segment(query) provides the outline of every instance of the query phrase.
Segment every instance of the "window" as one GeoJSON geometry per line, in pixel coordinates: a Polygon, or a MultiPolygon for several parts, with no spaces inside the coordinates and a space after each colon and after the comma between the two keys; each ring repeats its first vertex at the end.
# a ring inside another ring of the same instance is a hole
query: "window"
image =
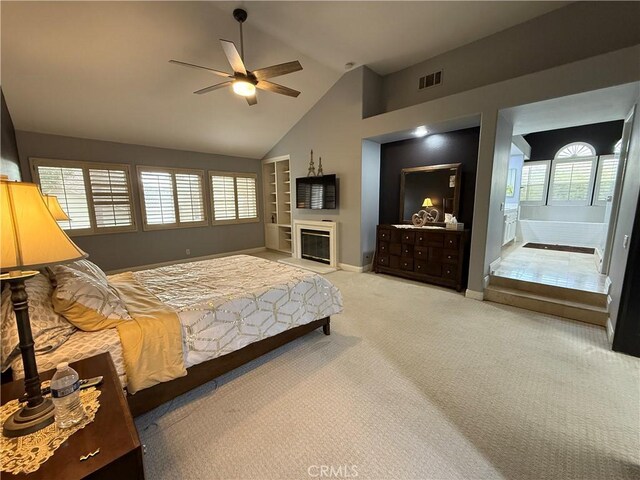
{"type": "Polygon", "coordinates": [[[255,222],[259,221],[257,210],[257,196],[256,183],[257,175],[248,173],[213,172],[209,172],[212,196],[213,216],[213,223],[238,223],[255,222]]]}
{"type": "Polygon", "coordinates": [[[575,142],[567,145],[561,148],[556,154],[555,158],[560,159],[566,158],[581,157],[592,157],[596,155],[594,147],[587,143],[581,142],[575,142]]]}
{"type": "Polygon", "coordinates": [[[527,205],[544,205],[546,201],[547,188],[549,171],[549,161],[534,161],[525,163],[522,170],[522,174],[520,192],[520,203],[527,205]]]}
{"type": "Polygon", "coordinates": [[[204,171],[138,166],[138,172],[144,219],[144,230],[208,225],[206,212],[204,196],[204,171]]]}
{"type": "Polygon", "coordinates": [[[61,227],[72,235],[92,234],[131,231],[135,231],[136,227],[132,204],[129,171],[128,165],[81,162],[32,158],[30,162],[34,180],[39,185],[43,193],[57,196],[58,201],[71,220],[58,222],[61,227]]]}
{"type": "Polygon", "coordinates": [[[606,205],[608,197],[613,196],[617,175],[619,159],[618,155],[609,155],[605,156],[601,156],[599,161],[595,191],[593,204],[602,206],[606,205]]]}
{"type": "Polygon", "coordinates": [[[594,176],[595,174],[595,157],[586,157],[588,158],[570,159],[557,159],[553,161],[549,191],[548,205],[590,205],[592,196],[594,176]]]}

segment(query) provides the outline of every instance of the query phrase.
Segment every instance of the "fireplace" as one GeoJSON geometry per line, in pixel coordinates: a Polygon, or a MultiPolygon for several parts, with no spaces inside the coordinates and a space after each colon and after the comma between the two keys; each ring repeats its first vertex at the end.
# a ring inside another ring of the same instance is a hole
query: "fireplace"
{"type": "Polygon", "coordinates": [[[292,235],[293,243],[293,259],[297,259],[298,262],[306,262],[310,267],[315,264],[319,268],[325,270],[331,266],[330,272],[338,268],[337,241],[337,223],[333,221],[298,220],[294,218],[292,235]]]}
{"type": "Polygon", "coordinates": [[[300,230],[301,240],[301,258],[326,264],[330,264],[331,257],[330,256],[330,232],[327,231],[304,228],[300,230]]]}

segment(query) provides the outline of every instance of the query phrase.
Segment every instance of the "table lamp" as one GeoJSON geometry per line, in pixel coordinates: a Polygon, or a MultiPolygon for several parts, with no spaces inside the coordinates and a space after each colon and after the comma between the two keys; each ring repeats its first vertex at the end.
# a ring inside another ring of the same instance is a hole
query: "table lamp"
{"type": "Polygon", "coordinates": [[[44,194],[43,197],[48,208],[51,213],[56,221],[66,221],[70,220],[68,216],[64,211],[59,203],[57,196],[54,195],[44,194]]]}
{"type": "Polygon", "coordinates": [[[51,400],[42,396],[40,380],[35,359],[34,344],[29,318],[27,293],[25,287],[25,281],[39,273],[33,269],[68,262],[88,257],[87,255],[73,243],[57,223],[37,185],[31,183],[15,182],[0,179],[0,267],[3,273],[0,280],[8,282],[11,290],[11,299],[16,319],[19,341],[25,376],[24,381],[27,398],[27,404],[7,419],[3,426],[3,434],[7,437],[18,437],[32,433],[54,422],[54,408],[51,400]]]}
{"type": "Polygon", "coordinates": [[[426,217],[427,221],[432,222],[437,222],[439,216],[439,212],[434,206],[430,197],[428,197],[424,199],[422,206],[424,208],[430,208],[432,209],[428,212],[426,217]]]}

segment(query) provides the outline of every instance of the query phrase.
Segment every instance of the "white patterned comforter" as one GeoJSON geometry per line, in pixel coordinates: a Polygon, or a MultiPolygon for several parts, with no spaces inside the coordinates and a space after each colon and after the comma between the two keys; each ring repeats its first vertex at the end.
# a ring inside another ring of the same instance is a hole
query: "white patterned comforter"
{"type": "MultiPolygon", "coordinates": [[[[176,310],[182,326],[184,366],[189,367],[234,351],[254,342],[342,311],[342,298],[338,289],[321,275],[287,265],[250,256],[240,255],[225,258],[180,264],[134,272],[135,278],[162,301],[176,310]]],[[[41,371],[53,368],[60,362],[69,359],[73,361],[107,351],[111,354],[121,379],[125,381],[124,363],[122,359],[122,349],[116,329],[97,332],[77,332],[64,344],[53,352],[37,356],[38,367],[41,371]]],[[[16,376],[23,376],[22,365],[20,359],[12,365],[16,376]]]]}

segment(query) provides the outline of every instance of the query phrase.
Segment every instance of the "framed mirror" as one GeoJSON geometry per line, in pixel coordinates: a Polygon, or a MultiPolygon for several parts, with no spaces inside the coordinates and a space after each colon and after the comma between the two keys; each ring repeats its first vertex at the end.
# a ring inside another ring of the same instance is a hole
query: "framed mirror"
{"type": "Polygon", "coordinates": [[[454,163],[401,169],[400,201],[400,223],[411,223],[412,215],[422,210],[427,210],[431,223],[444,223],[446,213],[458,217],[461,179],[461,163],[454,163]]]}

